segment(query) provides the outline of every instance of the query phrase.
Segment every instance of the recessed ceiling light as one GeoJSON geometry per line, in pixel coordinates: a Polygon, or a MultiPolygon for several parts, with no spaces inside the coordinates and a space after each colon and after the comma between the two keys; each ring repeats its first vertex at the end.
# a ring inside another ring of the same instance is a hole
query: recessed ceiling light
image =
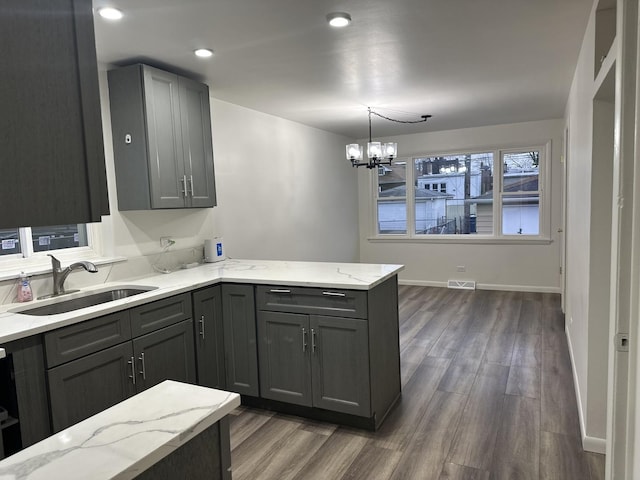
{"type": "Polygon", "coordinates": [[[118,9],[111,7],[103,7],[98,10],[98,13],[104,18],[110,20],[120,20],[123,16],[123,12],[118,9]]]}
{"type": "Polygon", "coordinates": [[[195,55],[202,58],[208,58],[212,56],[213,56],[213,50],[204,48],[199,48],[201,49],[196,49],[194,52],[195,55]]]}
{"type": "Polygon", "coordinates": [[[334,12],[327,15],[327,20],[330,25],[334,27],[345,27],[351,23],[351,18],[350,14],[343,12],[334,12]]]}

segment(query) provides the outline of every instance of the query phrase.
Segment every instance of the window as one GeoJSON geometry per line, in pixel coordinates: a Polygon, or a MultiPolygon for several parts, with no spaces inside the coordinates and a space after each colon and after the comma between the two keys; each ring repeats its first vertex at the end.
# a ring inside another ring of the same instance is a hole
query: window
{"type": "Polygon", "coordinates": [[[406,189],[406,162],[398,161],[390,167],[385,167],[387,171],[384,176],[378,176],[377,195],[377,207],[378,229],[379,233],[388,234],[407,234],[407,212],[406,189]]]}
{"type": "Polygon", "coordinates": [[[36,253],[57,250],[89,246],[88,231],[87,226],[83,224],[74,224],[70,225],[66,225],[46,227],[40,227],[0,230],[0,257],[7,258],[29,257],[36,253]]]}
{"type": "Polygon", "coordinates": [[[408,161],[396,162],[383,177],[376,177],[377,187],[377,234],[385,235],[390,234],[412,238],[427,238],[437,235],[458,235],[492,237],[540,236],[543,231],[544,207],[544,159],[549,146],[544,147],[513,149],[501,149],[415,157],[408,161]]]}

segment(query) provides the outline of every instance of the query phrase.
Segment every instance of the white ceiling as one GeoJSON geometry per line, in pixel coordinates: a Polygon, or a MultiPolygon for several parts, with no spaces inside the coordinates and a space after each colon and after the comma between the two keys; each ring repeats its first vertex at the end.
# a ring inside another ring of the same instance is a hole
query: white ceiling
{"type": "Polygon", "coordinates": [[[423,114],[434,115],[426,124],[405,125],[374,119],[373,134],[377,136],[441,130],[562,117],[591,6],[592,0],[178,0],[94,0],[94,8],[109,4],[121,8],[126,16],[119,23],[109,22],[96,15],[95,24],[98,60],[110,64],[125,64],[137,59],[159,66],[169,66],[207,83],[212,97],[350,137],[359,138],[368,136],[366,106],[370,106],[385,115],[409,121],[423,114]],[[354,22],[343,30],[328,27],[326,14],[333,11],[350,12],[354,22]],[[196,58],[191,52],[198,47],[213,48],[216,55],[208,60],[196,58]]]}

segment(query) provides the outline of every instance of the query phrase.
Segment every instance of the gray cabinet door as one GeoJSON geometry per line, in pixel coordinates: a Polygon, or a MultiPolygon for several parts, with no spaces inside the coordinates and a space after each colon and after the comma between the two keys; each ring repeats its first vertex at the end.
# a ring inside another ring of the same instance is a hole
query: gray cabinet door
{"type": "Polygon", "coordinates": [[[247,395],[259,396],[255,309],[254,294],[254,289],[252,285],[238,285],[228,284],[222,286],[223,304],[223,323],[225,358],[226,384],[227,390],[247,395]]]}
{"type": "Polygon", "coordinates": [[[265,398],[306,406],[312,406],[311,384],[310,339],[309,317],[307,315],[275,312],[259,311],[257,323],[259,343],[258,347],[259,355],[260,390],[261,396],[265,398]]]}
{"type": "Polygon", "coordinates": [[[78,422],[114,405],[135,393],[135,388],[132,376],[132,368],[133,352],[131,342],[124,343],[53,368],[48,371],[48,376],[53,429],[56,432],[78,422]]]}
{"type": "Polygon", "coordinates": [[[3,172],[0,176],[0,228],[99,222],[102,215],[108,214],[108,207],[100,101],[93,21],[92,2],[88,0],[3,0],[0,14],[0,93],[0,130],[2,137],[0,144],[3,172]]]}
{"type": "Polygon", "coordinates": [[[143,71],[146,119],[148,139],[149,166],[151,199],[151,208],[181,208],[185,206],[186,191],[187,185],[183,158],[181,121],[178,79],[177,75],[150,67],[144,66],[143,71]]]}
{"type": "Polygon", "coordinates": [[[187,320],[134,339],[133,347],[136,364],[137,375],[136,388],[138,392],[157,384],[167,379],[191,383],[195,383],[196,377],[193,331],[193,320],[187,320]]]}
{"type": "Polygon", "coordinates": [[[313,405],[319,408],[362,416],[371,416],[370,400],[369,359],[367,320],[311,315],[310,320],[311,334],[313,394],[313,405]]]}
{"type": "Polygon", "coordinates": [[[220,285],[193,292],[194,325],[196,342],[196,360],[198,384],[203,386],[225,389],[224,352],[222,310],[222,294],[220,285]]]}
{"type": "Polygon", "coordinates": [[[212,207],[216,205],[211,125],[209,99],[209,93],[207,85],[181,77],[179,81],[179,89],[184,167],[184,171],[187,178],[187,206],[194,207],[212,207]]]}

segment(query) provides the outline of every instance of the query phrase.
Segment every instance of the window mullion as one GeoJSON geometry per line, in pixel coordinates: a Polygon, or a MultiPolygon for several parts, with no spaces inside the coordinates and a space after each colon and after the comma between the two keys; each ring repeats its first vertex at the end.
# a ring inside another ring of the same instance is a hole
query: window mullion
{"type": "Polygon", "coordinates": [[[19,229],[19,235],[21,247],[21,252],[23,257],[27,258],[32,256],[34,252],[33,249],[32,234],[31,227],[24,227],[19,229]]]}
{"type": "Polygon", "coordinates": [[[410,157],[407,161],[407,167],[405,180],[405,184],[407,212],[407,235],[414,238],[415,234],[415,192],[414,185],[415,183],[414,178],[415,174],[414,169],[414,160],[410,157]]]}

